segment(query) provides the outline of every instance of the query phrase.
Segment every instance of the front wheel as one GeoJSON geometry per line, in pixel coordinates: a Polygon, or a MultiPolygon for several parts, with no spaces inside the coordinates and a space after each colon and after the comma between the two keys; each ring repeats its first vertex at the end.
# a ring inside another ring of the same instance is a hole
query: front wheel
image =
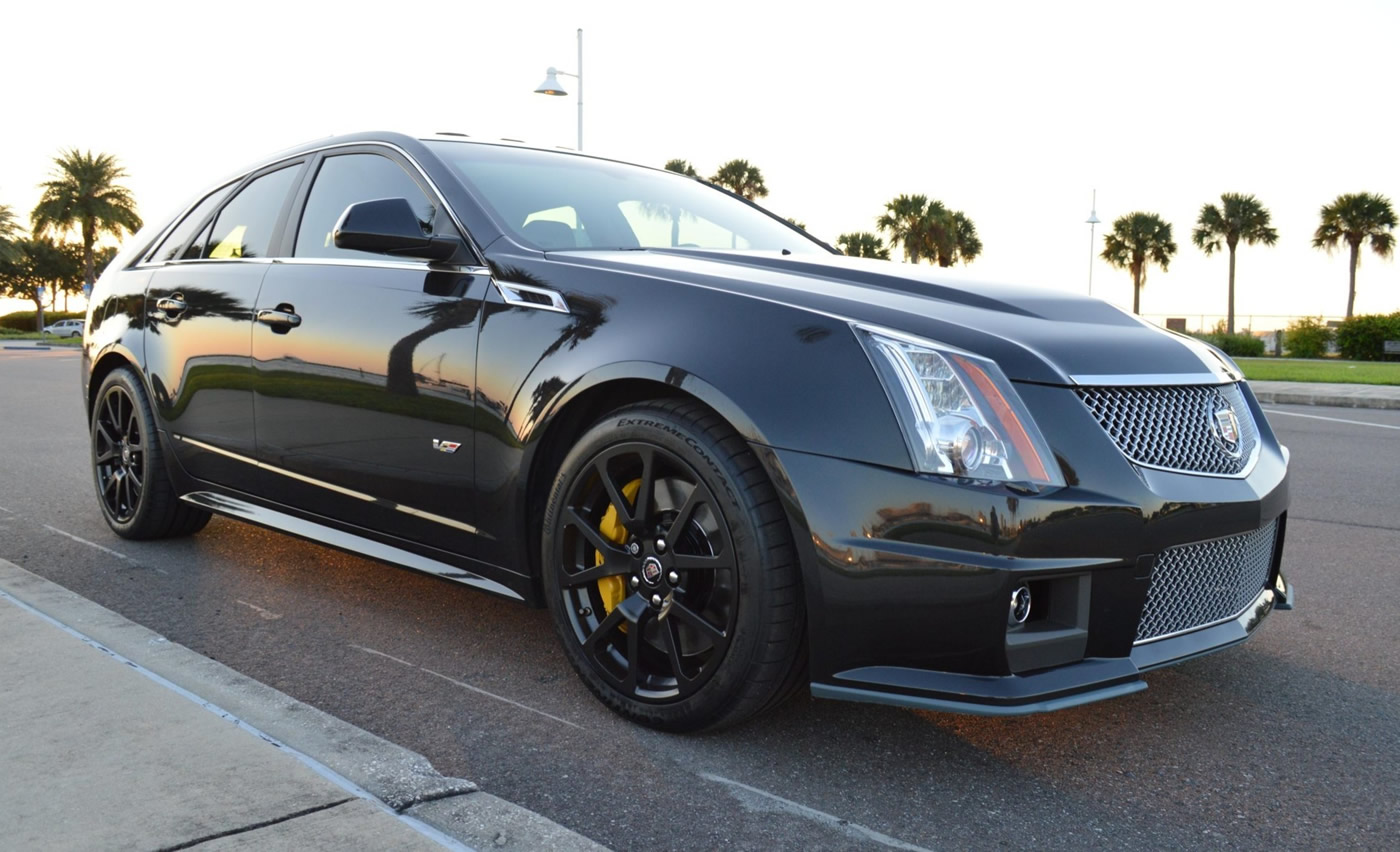
{"type": "Polygon", "coordinates": [[[687,731],[733,724],[774,705],[791,691],[802,662],[804,619],[795,551],[778,497],[748,445],[724,421],[699,404],[674,401],[613,411],[584,435],[567,456],[551,490],[544,521],[543,560],[547,602],[571,663],[591,690],[613,710],[637,722],[665,730],[687,731]]]}

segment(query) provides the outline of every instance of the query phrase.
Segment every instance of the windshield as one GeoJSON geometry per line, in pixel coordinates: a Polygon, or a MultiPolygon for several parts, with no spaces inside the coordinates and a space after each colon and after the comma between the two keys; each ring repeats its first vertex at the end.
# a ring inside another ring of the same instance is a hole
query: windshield
{"type": "Polygon", "coordinates": [[[577,155],[491,145],[425,139],[425,143],[462,177],[472,191],[519,240],[544,250],[591,249],[687,248],[789,251],[796,253],[828,253],[827,249],[786,224],[713,187],[681,175],[577,155]]]}

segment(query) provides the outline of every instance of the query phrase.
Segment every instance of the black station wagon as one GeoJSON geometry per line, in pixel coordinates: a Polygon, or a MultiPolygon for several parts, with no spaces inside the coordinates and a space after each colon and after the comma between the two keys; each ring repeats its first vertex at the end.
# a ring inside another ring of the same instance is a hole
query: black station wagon
{"type": "Polygon", "coordinates": [[[216,512],[549,609],[569,660],[599,699],[628,718],[663,729],[688,730],[737,723],[807,686],[813,695],[948,711],[1011,715],[1066,707],[1144,689],[1143,672],[1243,641],[1273,608],[1289,608],[1293,593],[1279,571],[1288,500],[1287,457],[1234,364],[1214,348],[1152,326],[1100,301],[1047,291],[949,281],[941,270],[847,257],[741,198],[694,178],[587,156],[468,139],[373,133],[326,139],[279,154],[198,195],[179,215],[134,237],[99,280],[90,303],[82,375],[99,507],[117,535],[140,539],[193,534],[216,512]]]}

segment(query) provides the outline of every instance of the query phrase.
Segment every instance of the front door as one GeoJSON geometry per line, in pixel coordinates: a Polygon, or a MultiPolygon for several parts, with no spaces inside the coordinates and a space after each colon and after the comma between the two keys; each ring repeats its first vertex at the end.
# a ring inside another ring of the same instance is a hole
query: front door
{"type": "Polygon", "coordinates": [[[252,342],[254,406],[262,494],[286,506],[464,555],[476,553],[473,498],[475,352],[478,318],[489,277],[466,270],[336,248],[331,233],[342,212],[352,203],[379,198],[407,197],[427,227],[445,217],[438,203],[401,162],[385,152],[353,151],[321,158],[296,231],[293,256],[272,266],[262,284],[252,342]]]}

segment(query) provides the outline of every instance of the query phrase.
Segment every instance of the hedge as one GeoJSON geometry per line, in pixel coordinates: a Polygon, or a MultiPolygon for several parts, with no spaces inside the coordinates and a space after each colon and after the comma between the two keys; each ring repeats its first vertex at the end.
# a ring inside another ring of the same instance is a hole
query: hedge
{"type": "Polygon", "coordinates": [[[1240,333],[1230,334],[1223,332],[1196,333],[1192,335],[1220,349],[1230,356],[1253,357],[1263,356],[1265,349],[1265,344],[1264,340],[1247,333],[1240,333]]]}
{"type": "MultiPolygon", "coordinates": [[[[0,317],[0,327],[8,328],[23,332],[30,332],[37,331],[36,312],[31,310],[14,312],[0,317]]],[[[74,312],[52,311],[44,311],[44,322],[46,326],[63,319],[84,319],[86,315],[85,311],[74,312]]]]}
{"type": "Polygon", "coordinates": [[[1355,316],[1342,322],[1335,332],[1338,348],[1342,357],[1351,360],[1375,361],[1384,360],[1400,360],[1400,356],[1384,354],[1384,341],[1400,341],[1400,310],[1388,315],[1376,314],[1355,316]]]}
{"type": "Polygon", "coordinates": [[[1328,344],[1332,342],[1334,336],[1333,331],[1320,317],[1301,317],[1289,325],[1285,333],[1284,343],[1288,356],[1300,358],[1322,358],[1328,353],[1328,344]]]}

